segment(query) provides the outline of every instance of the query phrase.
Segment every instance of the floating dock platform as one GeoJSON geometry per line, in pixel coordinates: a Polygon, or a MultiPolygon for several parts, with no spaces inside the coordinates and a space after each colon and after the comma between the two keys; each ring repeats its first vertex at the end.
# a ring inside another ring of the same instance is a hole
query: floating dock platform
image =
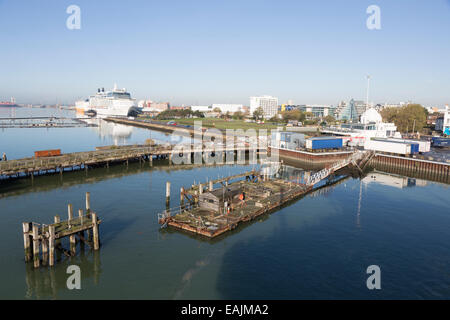
{"type": "Polygon", "coordinates": [[[159,216],[159,223],[211,238],[218,236],[237,227],[239,223],[252,220],[281,206],[285,203],[309,192],[313,187],[302,183],[297,183],[275,178],[270,179],[268,175],[261,175],[253,170],[243,174],[211,181],[207,190],[202,184],[197,185],[188,190],[181,190],[181,207],[175,211],[168,209],[159,216]],[[246,178],[228,185],[228,181],[240,177],[246,178]],[[214,189],[212,187],[214,183],[222,183],[221,187],[214,189]],[[185,199],[189,200],[189,204],[184,204],[185,199]]]}

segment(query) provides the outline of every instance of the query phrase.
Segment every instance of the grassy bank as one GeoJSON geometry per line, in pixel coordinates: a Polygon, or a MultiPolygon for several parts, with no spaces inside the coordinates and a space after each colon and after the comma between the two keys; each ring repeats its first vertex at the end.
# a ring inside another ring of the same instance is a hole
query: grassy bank
{"type": "Polygon", "coordinates": [[[189,125],[193,126],[195,121],[201,121],[202,126],[210,128],[216,128],[221,130],[230,129],[244,129],[242,130],[253,129],[258,130],[262,129],[266,129],[268,130],[277,128],[277,125],[270,123],[259,124],[246,122],[242,120],[227,120],[215,118],[188,118],[186,119],[160,120],[162,122],[174,121],[178,124],[189,125]]]}

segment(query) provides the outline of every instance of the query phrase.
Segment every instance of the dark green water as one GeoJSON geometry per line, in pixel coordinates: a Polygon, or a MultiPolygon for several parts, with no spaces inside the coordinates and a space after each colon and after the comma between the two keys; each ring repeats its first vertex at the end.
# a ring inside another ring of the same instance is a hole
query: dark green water
{"type": "MultiPolygon", "coordinates": [[[[334,186],[309,195],[272,214],[241,226],[223,237],[210,241],[170,229],[159,230],[156,214],[164,209],[165,181],[172,181],[172,205],[177,205],[180,186],[188,186],[193,182],[241,172],[250,168],[245,166],[206,167],[173,171],[164,166],[147,167],[133,164],[128,167],[121,165],[84,172],[77,172],[36,178],[32,186],[30,180],[23,179],[7,184],[0,182],[1,251],[0,268],[0,298],[25,299],[81,299],[285,299],[350,298],[386,299],[391,298],[450,299],[450,206],[448,185],[388,176],[379,173],[377,178],[348,179],[334,186]],[[84,194],[91,191],[91,205],[103,221],[100,228],[102,246],[99,252],[93,253],[87,246],[83,253],[71,258],[62,257],[53,269],[45,268],[34,270],[23,262],[22,221],[51,222],[56,213],[65,218],[69,201],[76,209],[84,207],[84,194]],[[82,275],[82,290],[67,290],[66,285],[66,267],[72,264],[80,265],[82,275]],[[381,268],[381,290],[368,290],[366,286],[366,267],[376,264],[381,268]]],[[[15,147],[4,143],[5,132],[0,132],[0,147],[8,146],[8,153],[25,153],[18,143],[15,147]]],[[[44,138],[50,141],[53,135],[66,135],[65,128],[44,138]]],[[[22,129],[21,135],[28,135],[34,129],[22,129]]],[[[140,129],[132,134],[146,136],[148,132],[137,133],[140,129]]],[[[100,140],[91,140],[88,145],[95,145],[100,140]]],[[[83,148],[82,140],[76,147],[83,148]]]]}

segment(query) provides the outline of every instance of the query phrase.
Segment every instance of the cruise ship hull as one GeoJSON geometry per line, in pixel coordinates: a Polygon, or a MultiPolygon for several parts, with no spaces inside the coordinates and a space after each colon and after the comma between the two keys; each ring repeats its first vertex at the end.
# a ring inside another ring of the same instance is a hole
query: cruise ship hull
{"type": "Polygon", "coordinates": [[[115,86],[112,91],[105,92],[103,88],[98,90],[97,94],[91,96],[87,99],[83,101],[76,101],[76,108],[77,112],[82,112],[84,113],[90,110],[95,111],[97,115],[102,116],[127,116],[135,107],[135,99],[131,98],[129,93],[124,89],[119,89],[115,86]]]}

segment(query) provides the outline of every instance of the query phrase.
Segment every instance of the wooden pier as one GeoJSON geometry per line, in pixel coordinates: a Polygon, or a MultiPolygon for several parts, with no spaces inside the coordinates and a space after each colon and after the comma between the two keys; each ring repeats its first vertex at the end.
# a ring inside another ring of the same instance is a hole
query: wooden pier
{"type": "Polygon", "coordinates": [[[58,128],[81,127],[96,127],[99,125],[92,124],[85,120],[90,120],[90,118],[79,118],[57,117],[11,117],[9,118],[0,118],[0,128],[58,128]]]}
{"type": "Polygon", "coordinates": [[[78,215],[74,217],[73,207],[70,203],[68,206],[68,220],[61,221],[58,215],[54,217],[54,223],[48,225],[31,222],[22,222],[23,231],[25,258],[25,262],[33,261],[34,268],[38,268],[41,264],[44,266],[48,265],[52,267],[55,263],[55,250],[60,250],[67,256],[74,256],[76,253],[76,242],[84,242],[91,246],[94,250],[98,250],[100,246],[99,231],[99,225],[101,221],[95,212],[91,211],[90,204],[90,193],[86,192],[86,210],[84,213],[82,209],[78,209],[78,215]],[[62,248],[61,239],[69,237],[70,250],[62,248]]]}
{"type": "MultiPolygon", "coordinates": [[[[179,145],[167,145],[134,145],[105,148],[100,148],[94,151],[81,152],[62,154],[61,156],[19,159],[0,162],[0,177],[13,178],[28,176],[32,179],[37,175],[59,172],[61,175],[66,170],[86,170],[100,166],[108,166],[113,163],[121,163],[128,164],[129,161],[136,161],[143,162],[148,161],[151,167],[154,159],[169,159],[170,164],[172,161],[172,154],[178,150],[179,145]]],[[[248,152],[252,149],[236,145],[232,146],[214,147],[204,147],[197,149],[188,144],[184,146],[188,156],[186,160],[196,159],[200,155],[200,159],[204,159],[211,153],[220,152],[224,155],[228,152],[248,152]]]]}

